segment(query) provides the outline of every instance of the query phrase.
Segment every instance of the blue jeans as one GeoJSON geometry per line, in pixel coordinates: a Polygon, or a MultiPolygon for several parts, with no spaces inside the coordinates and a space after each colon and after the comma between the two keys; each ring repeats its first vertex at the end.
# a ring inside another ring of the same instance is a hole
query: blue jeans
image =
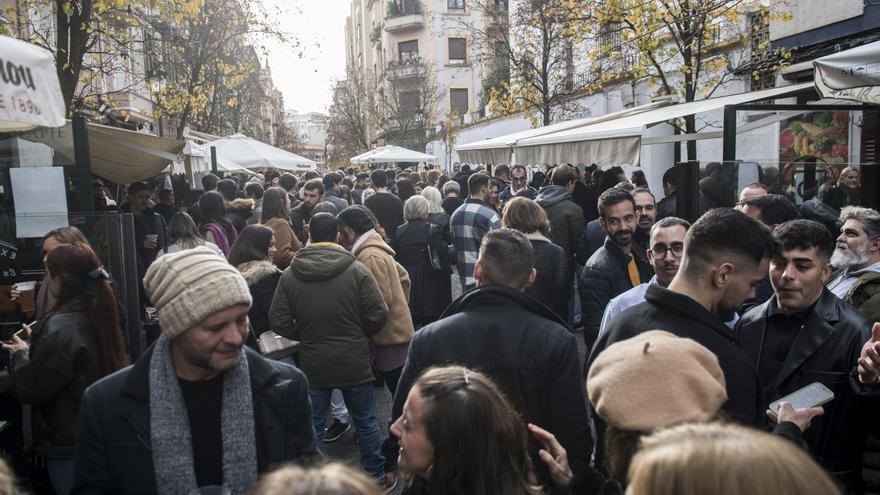
{"type": "MultiPolygon", "coordinates": [[[[361,464],[365,471],[371,475],[378,481],[384,481],[384,458],[381,453],[381,435],[377,419],[376,405],[374,399],[372,383],[340,388],[354,425],[361,453],[361,464]]],[[[313,424],[318,441],[322,440],[326,427],[326,422],[332,390],[328,388],[310,388],[310,394],[313,410],[313,424]]]]}

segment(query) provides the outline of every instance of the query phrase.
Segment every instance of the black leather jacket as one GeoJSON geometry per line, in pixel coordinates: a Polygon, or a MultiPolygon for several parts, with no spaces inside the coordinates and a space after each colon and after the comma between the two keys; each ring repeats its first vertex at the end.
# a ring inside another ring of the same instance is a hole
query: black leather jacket
{"type": "Polygon", "coordinates": [[[97,347],[83,298],[66,303],[64,312],[51,312],[32,329],[30,349],[15,352],[11,357],[10,372],[13,393],[20,402],[32,405],[32,424],[36,453],[50,457],[69,457],[73,455],[76,438],[76,421],[80,408],[80,402],[86,387],[101,378],[97,347]]]}
{"type": "Polygon", "coordinates": [[[533,249],[534,268],[538,272],[535,281],[525,292],[539,301],[553,311],[564,321],[569,321],[569,301],[571,290],[568,274],[568,259],[563,249],[547,240],[539,240],[531,237],[530,241],[533,249]]]}
{"type": "MultiPolygon", "coordinates": [[[[134,365],[107,377],[88,388],[83,398],[75,463],[75,482],[73,494],[156,494],[156,485],[150,441],[149,373],[152,346],[134,365]]],[[[306,377],[296,367],[263,358],[249,348],[245,348],[253,397],[258,472],[263,474],[286,462],[311,460],[318,455],[311,416],[312,412],[306,377]]]]}

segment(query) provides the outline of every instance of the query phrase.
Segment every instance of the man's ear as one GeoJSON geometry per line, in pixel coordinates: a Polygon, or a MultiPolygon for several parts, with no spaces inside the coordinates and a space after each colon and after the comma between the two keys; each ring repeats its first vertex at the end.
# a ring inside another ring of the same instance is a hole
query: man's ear
{"type": "Polygon", "coordinates": [[[532,268],[529,274],[528,280],[523,288],[524,289],[533,285],[536,279],[537,274],[537,270],[534,268],[532,268]]]}
{"type": "Polygon", "coordinates": [[[822,280],[823,284],[828,281],[828,279],[833,271],[833,267],[830,262],[823,267],[822,280]]]}
{"type": "Polygon", "coordinates": [[[735,267],[730,263],[722,263],[722,264],[715,266],[712,271],[713,284],[717,287],[724,287],[731,281],[735,267]]]}
{"type": "Polygon", "coordinates": [[[603,230],[607,232],[607,226],[604,218],[600,216],[598,220],[599,220],[599,223],[603,230]]]}
{"type": "Polygon", "coordinates": [[[474,270],[474,274],[473,276],[476,281],[477,285],[482,285],[481,282],[483,274],[483,268],[480,260],[478,260],[475,265],[474,270]]]}
{"type": "Polygon", "coordinates": [[[868,244],[869,252],[875,252],[880,251],[880,237],[876,237],[878,238],[871,239],[868,244]]]}

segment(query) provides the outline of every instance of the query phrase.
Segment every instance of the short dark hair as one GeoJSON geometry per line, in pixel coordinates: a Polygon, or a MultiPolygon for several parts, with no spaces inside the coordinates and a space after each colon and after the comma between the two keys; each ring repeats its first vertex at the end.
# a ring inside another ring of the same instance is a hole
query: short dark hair
{"type": "Polygon", "coordinates": [[[671,184],[677,187],[677,178],[678,174],[677,170],[679,170],[674,166],[665,171],[662,177],[662,182],[665,186],[665,184],[671,184]]]}
{"type": "Polygon", "coordinates": [[[652,225],[649,235],[653,235],[656,230],[663,228],[669,228],[675,226],[680,226],[684,227],[685,231],[689,230],[691,226],[690,222],[687,221],[678,217],[665,217],[652,225]]]}
{"type": "Polygon", "coordinates": [[[792,220],[799,219],[800,215],[797,208],[789,199],[782,195],[776,194],[765,194],[744,199],[741,204],[757,207],[761,209],[761,221],[769,226],[778,225],[792,220]]]}
{"type": "Polygon", "coordinates": [[[335,216],[337,215],[338,211],[337,207],[331,202],[327,201],[322,201],[314,206],[313,211],[312,209],[312,214],[323,212],[329,213],[335,216]]]}
{"type": "Polygon", "coordinates": [[[161,201],[169,200],[173,194],[173,190],[168,188],[163,188],[159,193],[157,198],[161,201]]]}
{"type": "Polygon", "coordinates": [[[483,173],[473,173],[468,179],[468,186],[469,194],[473,195],[473,194],[478,192],[484,188],[488,188],[490,177],[483,173]]]}
{"type": "Polygon", "coordinates": [[[303,187],[304,190],[319,190],[319,195],[323,195],[325,192],[325,188],[322,180],[315,178],[307,181],[303,187]]]}
{"type": "Polygon", "coordinates": [[[656,203],[656,198],[650,190],[651,189],[645,188],[636,188],[630,193],[633,197],[633,199],[636,194],[649,194],[656,203]]]}
{"type": "Polygon", "coordinates": [[[264,190],[263,186],[257,183],[251,182],[246,184],[245,191],[248,196],[252,196],[256,199],[261,199],[263,196],[264,190]]]}
{"type": "Polygon", "coordinates": [[[337,218],[340,226],[345,226],[352,229],[357,235],[360,235],[376,227],[375,226],[368,213],[362,209],[355,206],[351,206],[338,213],[337,218]]]}
{"type": "Polygon", "coordinates": [[[826,227],[820,223],[812,220],[798,219],[785,222],[779,225],[774,229],[773,234],[776,239],[781,245],[782,249],[786,251],[794,249],[800,249],[805,250],[815,247],[821,258],[826,260],[830,259],[836,243],[826,227]]]}
{"type": "Polygon", "coordinates": [[[479,261],[481,265],[483,276],[486,282],[505,285],[519,289],[526,285],[534,265],[533,256],[534,252],[531,243],[524,233],[510,228],[501,228],[489,232],[484,237],[479,252],[479,261]]]}
{"type": "Polygon", "coordinates": [[[289,191],[295,187],[297,183],[296,177],[289,173],[285,173],[279,176],[279,186],[283,188],[287,191],[289,191]]]}
{"type": "Polygon", "coordinates": [[[387,187],[388,181],[388,177],[385,171],[380,169],[375,169],[370,174],[371,182],[374,187],[387,187]]]}
{"type": "Polygon", "coordinates": [[[509,165],[505,164],[500,164],[495,166],[493,172],[493,176],[500,179],[503,175],[508,174],[508,176],[511,171],[509,165]]]}
{"type": "Polygon", "coordinates": [[[625,201],[630,202],[635,210],[635,201],[632,195],[628,192],[622,189],[616,188],[612,188],[605,191],[599,196],[597,204],[600,215],[601,218],[605,219],[605,209],[625,201]]]}
{"type": "Polygon", "coordinates": [[[772,258],[778,251],[778,244],[767,226],[742,212],[731,208],[717,208],[709,211],[700,217],[690,228],[685,240],[685,257],[709,263],[729,259],[731,255],[742,257],[757,266],[763,258],[772,258]]]}
{"type": "Polygon", "coordinates": [[[550,173],[551,182],[553,185],[564,186],[577,179],[577,174],[574,168],[568,165],[557,165],[550,173]]]}
{"type": "Polygon", "coordinates": [[[209,173],[202,177],[201,181],[204,191],[211,191],[215,190],[220,179],[215,175],[209,173]]]}
{"type": "Polygon", "coordinates": [[[151,187],[144,182],[138,181],[130,184],[127,190],[128,194],[133,196],[139,192],[146,190],[147,191],[151,191],[151,187]]]}
{"type": "Polygon", "coordinates": [[[392,179],[396,178],[397,174],[397,171],[394,169],[390,168],[385,171],[386,175],[388,179],[392,179]]]}
{"type": "Polygon", "coordinates": [[[356,181],[364,180],[370,177],[371,176],[367,173],[365,172],[361,172],[356,175],[356,181]]]}
{"type": "Polygon", "coordinates": [[[230,202],[236,199],[238,191],[238,184],[234,181],[230,179],[224,179],[219,181],[217,185],[217,189],[226,201],[230,202]]]}
{"type": "Polygon", "coordinates": [[[323,212],[312,215],[309,225],[309,234],[312,243],[325,242],[335,242],[338,234],[337,220],[332,214],[323,212]]]}
{"type": "Polygon", "coordinates": [[[337,184],[342,181],[342,176],[334,172],[329,172],[322,177],[322,183],[324,184],[325,190],[333,188],[337,184]]]}

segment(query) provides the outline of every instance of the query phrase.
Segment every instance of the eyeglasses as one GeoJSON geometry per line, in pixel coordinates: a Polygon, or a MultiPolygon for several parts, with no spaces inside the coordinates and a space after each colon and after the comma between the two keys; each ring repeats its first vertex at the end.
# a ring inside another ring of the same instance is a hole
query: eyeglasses
{"type": "Polygon", "coordinates": [[[655,259],[661,259],[666,258],[667,252],[671,251],[675,258],[681,258],[683,254],[684,250],[683,245],[676,244],[670,247],[668,247],[662,244],[658,244],[651,248],[651,256],[655,259]]]}

